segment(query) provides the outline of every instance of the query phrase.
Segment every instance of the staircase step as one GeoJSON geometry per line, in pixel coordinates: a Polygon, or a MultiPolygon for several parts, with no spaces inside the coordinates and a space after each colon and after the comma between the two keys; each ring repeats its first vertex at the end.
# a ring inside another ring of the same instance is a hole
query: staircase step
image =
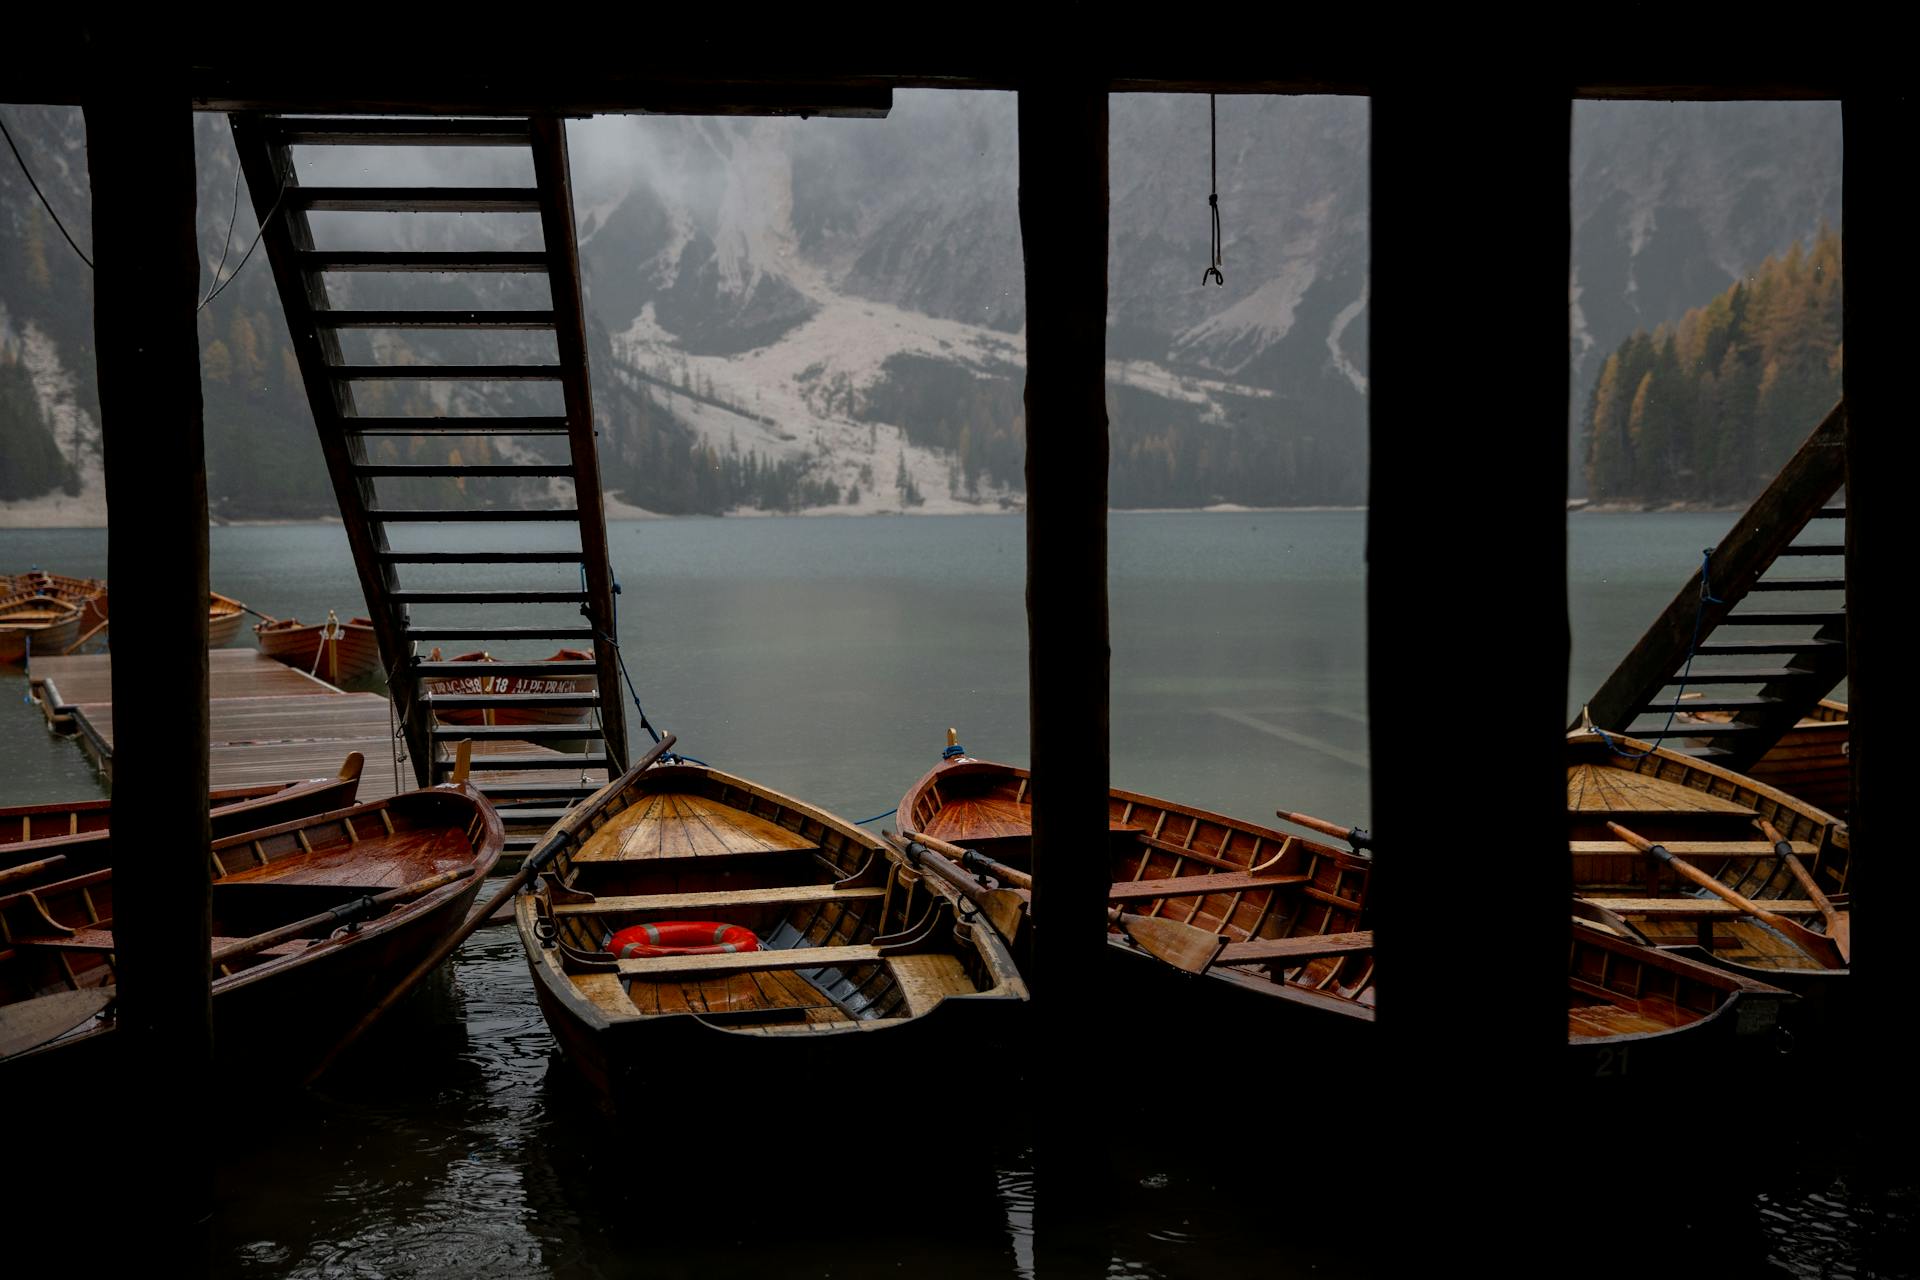
{"type": "Polygon", "coordinates": [[[560,807],[550,806],[518,808],[507,806],[495,806],[503,822],[515,826],[530,826],[534,825],[549,826],[572,812],[572,807],[560,807]]]}
{"type": "Polygon", "coordinates": [[[1816,511],[1811,518],[1818,519],[1845,519],[1848,509],[1844,506],[1836,506],[1834,507],[1823,507],[1816,511]]]}
{"type": "Polygon", "coordinates": [[[471,329],[534,330],[554,328],[556,321],[552,310],[322,310],[311,313],[312,322],[318,327],[328,329],[367,328],[390,329],[437,329],[460,330],[471,329]]]}
{"type": "Polygon", "coordinates": [[[585,558],[584,552],[576,551],[387,551],[377,552],[377,558],[387,564],[449,565],[553,564],[580,564],[585,558]]]}
{"type": "Polygon", "coordinates": [[[1846,616],[1845,611],[1812,610],[1808,611],[1772,611],[1743,614],[1731,614],[1721,620],[1719,625],[1756,626],[1775,626],[1806,625],[1823,626],[1844,623],[1846,616]]]}
{"type": "Polygon", "coordinates": [[[1809,639],[1801,641],[1769,642],[1718,641],[1701,643],[1696,649],[1696,654],[1701,656],[1716,655],[1741,655],[1792,654],[1824,648],[1843,649],[1845,641],[1809,639]]]}
{"type": "Polygon", "coordinates": [[[1845,556],[1845,547],[1841,545],[1813,544],[1815,545],[1795,545],[1784,548],[1778,553],[1783,557],[1830,556],[1845,556]]]}
{"type": "Polygon", "coordinates": [[[1767,579],[1763,578],[1750,586],[1748,591],[1759,592],[1823,591],[1845,590],[1845,578],[1795,578],[1767,579]]]}
{"type": "Polygon", "coordinates": [[[601,705],[597,693],[586,691],[569,693],[498,694],[431,694],[425,699],[429,707],[437,712],[442,711],[489,709],[590,708],[601,705]]]}
{"type": "Polygon", "coordinates": [[[569,478],[575,474],[571,463],[545,464],[392,464],[356,463],[353,468],[359,474],[369,476],[483,478],[536,478],[540,477],[569,478]]]}
{"type": "Polygon", "coordinates": [[[569,429],[566,417],[550,416],[490,416],[486,417],[341,417],[333,419],[333,423],[344,432],[363,435],[378,434],[407,435],[440,434],[478,435],[493,434],[528,435],[568,435],[569,429]]]}
{"type": "Polygon", "coordinates": [[[562,365],[502,365],[446,364],[405,365],[397,364],[330,366],[327,372],[333,379],[344,381],[393,380],[560,381],[565,373],[562,365]]]}
{"type": "Polygon", "coordinates": [[[1644,715],[1665,715],[1672,711],[1686,712],[1743,710],[1778,705],[1783,699],[1769,696],[1754,695],[1750,696],[1726,696],[1685,699],[1676,704],[1649,703],[1639,714],[1644,715]]]}
{"type": "Polygon", "coordinates": [[[1644,740],[1657,740],[1663,738],[1700,738],[1735,737],[1760,731],[1760,726],[1734,722],[1701,724],[1676,725],[1670,729],[1656,728],[1630,728],[1626,731],[1629,736],[1644,740]]]}
{"type": "MultiPolygon", "coordinates": [[[[593,640],[595,631],[587,627],[550,626],[498,627],[467,627],[410,625],[402,632],[407,639],[514,640],[528,639],[593,640]]],[[[434,664],[422,662],[416,665],[416,670],[430,666],[452,667],[451,675],[493,675],[506,674],[507,663],[452,663],[434,664]]],[[[542,672],[553,670],[562,664],[540,664],[542,672]]],[[[581,664],[595,670],[592,664],[581,664]]]]}
{"type": "MultiPolygon", "coordinates": [[[[565,770],[604,769],[609,767],[608,757],[603,753],[573,753],[550,752],[530,755],[492,755],[472,757],[470,767],[473,771],[538,770],[565,770]]],[[[451,770],[454,762],[450,759],[434,759],[435,772],[445,773],[451,770]]]]}
{"type": "Polygon", "coordinates": [[[602,785],[591,782],[567,781],[558,782],[492,781],[476,780],[477,788],[492,801],[497,797],[527,796],[550,797],[572,797],[583,798],[591,795],[602,785]]]}
{"type": "Polygon", "coordinates": [[[286,193],[289,206],[310,211],[415,212],[483,213],[488,212],[540,212],[539,190],[520,187],[450,187],[292,186],[286,193]]]}
{"type": "Polygon", "coordinates": [[[535,509],[513,509],[499,508],[426,510],[377,508],[367,510],[364,515],[369,521],[390,523],[409,522],[546,522],[578,521],[578,511],[574,508],[535,509]]]}
{"type": "Polygon", "coordinates": [[[544,251],[330,251],[308,250],[298,253],[298,264],[306,271],[428,272],[433,273],[503,272],[546,273],[549,269],[549,257],[544,251]]]}
{"type": "Polygon", "coordinates": [[[479,590],[424,590],[400,589],[387,592],[387,598],[394,603],[409,604],[584,604],[591,598],[587,592],[579,590],[543,590],[521,589],[479,590]]]}
{"type": "Polygon", "coordinates": [[[1696,670],[1684,677],[1678,674],[1665,682],[1669,685],[1724,684],[1764,684],[1784,680],[1814,676],[1819,673],[1799,668],[1778,667],[1774,668],[1754,668],[1707,671],[1696,670]]]}
{"type": "Polygon", "coordinates": [[[330,118],[275,119],[268,123],[274,139],[285,145],[528,147],[531,141],[529,125],[526,120],[441,118],[380,119],[330,118]]]}
{"type": "Polygon", "coordinates": [[[570,725],[549,725],[545,724],[477,726],[437,725],[430,731],[436,741],[548,741],[597,739],[603,736],[599,727],[584,722],[570,725]]]}
{"type": "Polygon", "coordinates": [[[596,662],[583,660],[468,662],[436,661],[421,659],[412,665],[417,678],[426,679],[457,678],[473,676],[542,676],[595,675],[598,670],[596,662]]]}

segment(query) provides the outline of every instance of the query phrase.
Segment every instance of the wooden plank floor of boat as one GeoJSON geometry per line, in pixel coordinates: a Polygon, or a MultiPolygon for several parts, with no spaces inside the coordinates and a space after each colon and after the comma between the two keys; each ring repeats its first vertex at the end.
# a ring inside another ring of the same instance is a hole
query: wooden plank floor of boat
{"type": "Polygon", "coordinates": [[[692,794],[667,792],[647,795],[609,821],[589,838],[575,856],[577,862],[618,861],[694,857],[714,857],[815,850],[817,846],[812,840],[758,816],[711,798],[692,794]]]}
{"type": "Polygon", "coordinates": [[[1567,809],[1578,812],[1645,813],[1700,812],[1749,816],[1754,812],[1748,806],[1669,779],[1602,764],[1579,764],[1567,769],[1567,809]]]}

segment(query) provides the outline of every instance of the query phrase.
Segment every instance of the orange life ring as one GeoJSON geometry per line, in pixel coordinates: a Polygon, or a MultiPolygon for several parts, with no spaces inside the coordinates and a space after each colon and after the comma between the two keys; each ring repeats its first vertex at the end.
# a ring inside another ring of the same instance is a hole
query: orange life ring
{"type": "Polygon", "coordinates": [[[628,958],[749,952],[760,950],[759,939],[751,930],[738,925],[706,921],[668,921],[632,926],[612,934],[605,944],[605,950],[617,958],[628,958]]]}

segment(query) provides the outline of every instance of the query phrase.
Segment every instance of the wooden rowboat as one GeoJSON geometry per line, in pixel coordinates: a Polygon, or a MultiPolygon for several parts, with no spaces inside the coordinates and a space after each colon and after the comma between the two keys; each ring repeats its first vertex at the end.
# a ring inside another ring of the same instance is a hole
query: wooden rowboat
{"type": "Polygon", "coordinates": [[[1846,976],[1847,966],[1819,958],[1832,934],[1834,949],[1851,949],[1847,896],[1850,849],[1846,824],[1809,803],[1700,759],[1617,734],[1578,732],[1568,737],[1567,802],[1575,892],[1580,898],[1623,920],[1650,941],[1805,995],[1831,986],[1846,976]],[[1681,867],[1635,846],[1631,836],[1656,845],[1720,883],[1725,889],[1790,924],[1776,928],[1685,874],[1681,867]],[[1763,818],[1790,843],[1790,861],[1757,825],[1763,818]],[[1796,861],[1830,907],[1825,911],[1793,869],[1796,861]]]}
{"type": "Polygon", "coordinates": [[[1003,941],[981,920],[967,921],[952,890],[905,867],[870,833],[818,809],[709,768],[671,763],[631,773],[592,797],[542,880],[516,900],[516,919],[541,1008],[562,1049],[603,1108],[617,1113],[644,1105],[659,1114],[660,1090],[696,1077],[705,1091],[722,1075],[755,1085],[839,1079],[857,1058],[863,1072],[886,1062],[920,1066],[978,1055],[994,1035],[1010,1037],[1025,1006],[1026,990],[1003,941]],[[723,940],[696,954],[680,954],[670,941],[696,923],[723,940]],[[662,955],[642,942],[669,939],[662,955]]]}
{"type": "MultiPolygon", "coordinates": [[[[1847,704],[1827,698],[1786,732],[1750,770],[1750,777],[1844,819],[1850,804],[1849,716],[1847,704]]],[[[1725,724],[1732,720],[1733,712],[1682,712],[1675,720],[1679,726],[1691,721],[1725,724]]]]}
{"type": "MultiPolygon", "coordinates": [[[[473,676],[422,680],[423,693],[431,699],[451,695],[513,695],[592,694],[597,680],[591,675],[541,677],[516,675],[497,676],[486,674],[484,666],[478,666],[473,676]]],[[[589,708],[521,707],[436,711],[440,722],[455,725],[515,725],[584,723],[589,717],[589,708]]],[[[592,653],[568,648],[560,650],[544,661],[555,662],[592,661],[592,653]]],[[[499,660],[484,651],[458,655],[449,661],[460,663],[488,664],[499,660]]],[[[436,648],[429,660],[442,661],[436,648]]]]}
{"type": "MultiPolygon", "coordinates": [[[[0,886],[10,891],[33,884],[63,879],[110,865],[111,800],[93,800],[0,808],[0,886]]],[[[348,753],[337,776],[214,790],[209,795],[211,833],[216,840],[353,805],[364,765],[362,753],[348,753]]]]}
{"type": "MultiPolygon", "coordinates": [[[[1351,1067],[1371,1066],[1376,994],[1373,937],[1366,907],[1373,858],[1369,854],[1140,794],[1115,789],[1110,795],[1107,855],[1113,880],[1109,905],[1133,916],[1182,922],[1218,936],[1220,946],[1199,983],[1129,942],[1125,915],[1109,931],[1109,982],[1128,991],[1130,1000],[1155,990],[1196,1027],[1252,1016],[1281,1017],[1296,1031],[1313,1035],[1313,1052],[1334,1055],[1351,1067]]],[[[1658,950],[1577,920],[1569,962],[1569,1073],[1576,1078],[1620,1075],[1634,1068],[1705,1059],[1761,1045],[1790,995],[1770,985],[1658,950]]],[[[1031,775],[1025,770],[960,755],[944,760],[907,791],[898,810],[902,826],[1020,869],[1031,867],[1031,775]]]]}
{"type": "Polygon", "coordinates": [[[230,647],[238,635],[247,607],[240,602],[214,592],[209,592],[209,607],[208,648],[230,647]]]}
{"type": "Polygon", "coordinates": [[[35,593],[52,597],[81,609],[81,630],[83,634],[92,630],[107,618],[107,585],[105,580],[73,577],[35,569],[13,576],[9,593],[35,593]]]}
{"type": "Polygon", "coordinates": [[[302,625],[295,617],[256,624],[254,631],[262,652],[279,662],[337,685],[369,680],[381,671],[381,660],[371,619],[358,616],[342,624],[330,611],[327,623],[302,625]]]}
{"type": "Polygon", "coordinates": [[[22,592],[0,600],[0,663],[15,665],[27,663],[32,656],[55,656],[65,651],[78,638],[82,612],[73,605],[49,596],[22,592]]]}
{"type": "MultiPolygon", "coordinates": [[[[388,988],[394,973],[405,971],[460,925],[503,845],[502,824],[482,796],[466,786],[449,784],[222,839],[212,848],[212,998],[218,1054],[229,1065],[245,1064],[247,1078],[304,1068],[388,988]]],[[[24,891],[0,894],[0,1080],[15,1088],[94,1087],[120,1071],[112,1015],[114,987],[113,871],[105,869],[24,891]]]]}

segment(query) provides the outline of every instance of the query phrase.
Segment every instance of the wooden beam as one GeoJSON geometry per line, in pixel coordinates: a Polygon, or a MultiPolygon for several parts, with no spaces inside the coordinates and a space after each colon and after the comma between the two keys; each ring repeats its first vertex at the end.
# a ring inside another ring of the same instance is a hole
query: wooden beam
{"type": "MultiPolygon", "coordinates": [[[[1100,1082],[1110,1074],[1112,1035],[1104,970],[1110,873],[1104,858],[1084,856],[1108,844],[1110,650],[1107,581],[1108,423],[1105,396],[1108,222],[1108,100],[1104,87],[1068,76],[1023,88],[1018,96],[1019,194],[1027,305],[1026,452],[1030,761],[1036,781],[1032,813],[1035,930],[1027,973],[1037,1017],[1027,1069],[1035,1129],[1035,1169],[1045,1208],[1036,1219],[1037,1256],[1080,1251],[1102,1200],[1105,1142],[1100,1082]]],[[[1041,1262],[1044,1272],[1070,1270],[1057,1262],[1041,1262]]]]}
{"type": "Polygon", "coordinates": [[[174,1232],[205,1220],[211,1204],[211,1163],[204,1128],[211,1081],[208,626],[208,519],[196,313],[201,267],[196,235],[196,181],[193,118],[182,86],[157,87],[151,75],[139,83],[153,95],[140,106],[88,104],[85,112],[94,258],[94,330],[109,529],[108,569],[117,617],[139,619],[138,660],[114,663],[115,813],[138,828],[164,834],[142,858],[127,859],[116,871],[117,1038],[123,1085],[110,1101],[117,1166],[140,1187],[141,1217],[174,1232]]]}
{"type": "Polygon", "coordinates": [[[1566,513],[1571,100],[1564,84],[1509,73],[1502,92],[1474,88],[1474,67],[1383,86],[1371,104],[1370,498],[1367,541],[1368,674],[1375,864],[1369,896],[1380,973],[1378,1063],[1393,1087],[1379,1094],[1397,1157],[1382,1171],[1389,1215],[1407,1231],[1459,1221],[1495,1203],[1529,1221],[1547,1155],[1537,1140],[1558,1118],[1529,1109],[1566,1070],[1570,860],[1566,855],[1564,712],[1568,673],[1566,513]],[[1459,952],[1463,920],[1435,907],[1459,893],[1458,866],[1425,854],[1436,821],[1500,867],[1499,1015],[1476,1028],[1474,1052],[1456,1055],[1463,1012],[1444,957],[1459,952]],[[1461,684],[1481,677],[1498,680],[1503,707],[1500,731],[1475,747],[1501,763],[1497,790],[1464,795],[1434,736],[1461,684]],[[1471,420],[1434,420],[1432,397],[1477,364],[1459,336],[1501,334],[1471,420]],[[1464,1186],[1453,1161],[1467,1148],[1490,1178],[1464,1186]],[[1467,557],[1468,573],[1438,573],[1438,556],[1467,557]]]}
{"type": "Polygon", "coordinates": [[[598,438],[591,395],[565,121],[545,115],[531,120],[536,181],[540,194],[542,231],[550,262],[548,276],[558,359],[565,372],[563,387],[582,551],[583,583],[590,597],[583,611],[595,631],[613,640],[596,639],[592,646],[600,698],[600,719],[612,773],[624,772],[628,758],[623,677],[619,665],[615,588],[609,555],[603,491],[597,451],[598,438]]]}
{"type": "Polygon", "coordinates": [[[1714,600],[1701,603],[1702,572],[1698,568],[1585,706],[1595,726],[1623,733],[1642,709],[1655,701],[1684,660],[1695,635],[1706,636],[1744,599],[1753,583],[1829,499],[1843,479],[1846,408],[1843,401],[1832,408],[1767,487],[1715,547],[1709,562],[1714,600]]]}
{"type": "Polygon", "coordinates": [[[1100,959],[1107,931],[1108,867],[1081,852],[1106,846],[1109,783],[1108,726],[1109,660],[1106,509],[1109,444],[1105,396],[1108,207],[1106,94],[1099,89],[1023,89],[1019,98],[1019,198],[1027,289],[1026,463],[1031,771],[1041,780],[1033,804],[1036,939],[1031,978],[1036,1001],[1066,1006],[1052,1012],[1070,1022],[1086,990],[1075,978],[1100,959]]]}
{"type": "MultiPolygon", "coordinates": [[[[1853,904],[1865,912],[1857,968],[1861,1010],[1898,1000],[1920,973],[1920,957],[1901,943],[1900,904],[1920,896],[1920,863],[1903,855],[1902,813],[1891,790],[1903,773],[1901,644],[1895,643],[1904,555],[1910,544],[1902,506],[1914,463],[1909,401],[1905,269],[1909,217],[1897,160],[1910,151],[1915,119],[1910,87],[1898,80],[1843,101],[1845,226],[1843,246],[1847,491],[1847,629],[1851,845],[1868,853],[1851,863],[1848,887],[1853,904]]],[[[1868,1152],[1898,1169],[1920,1126],[1907,1094],[1906,1052],[1894,1019],[1860,1018],[1849,1062],[1860,1063],[1864,1074],[1851,1111],[1868,1152]]]]}

